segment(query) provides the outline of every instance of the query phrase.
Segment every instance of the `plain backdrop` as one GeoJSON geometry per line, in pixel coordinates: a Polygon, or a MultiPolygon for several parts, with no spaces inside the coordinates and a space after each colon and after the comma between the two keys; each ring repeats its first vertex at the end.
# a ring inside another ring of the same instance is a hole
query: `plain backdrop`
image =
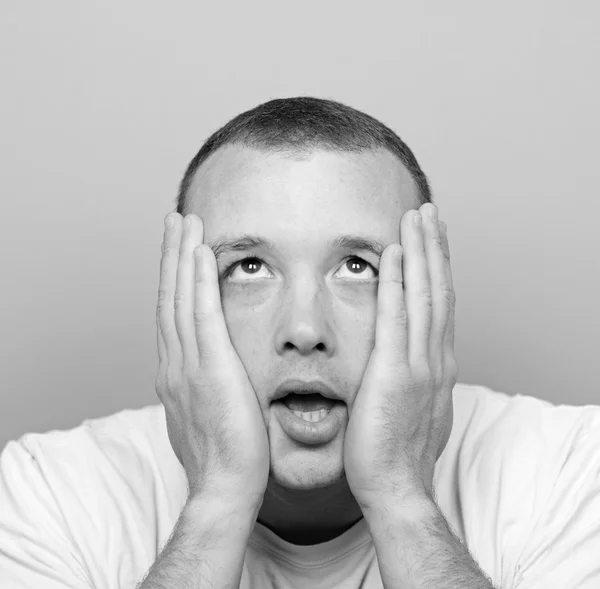
{"type": "Polygon", "coordinates": [[[457,299],[456,346],[460,382],[484,385],[507,393],[537,396],[558,404],[600,404],[599,217],[600,3],[589,1],[422,2],[270,2],[32,1],[3,0],[0,9],[0,81],[1,235],[0,446],[24,433],[76,427],[82,420],[159,402],[154,389],[158,363],[155,315],[164,216],[175,207],[176,188],[187,165],[206,137],[235,115],[271,98],[304,95],[335,99],[370,113],[394,129],[410,145],[431,181],[442,221],[447,221],[457,299]]]}

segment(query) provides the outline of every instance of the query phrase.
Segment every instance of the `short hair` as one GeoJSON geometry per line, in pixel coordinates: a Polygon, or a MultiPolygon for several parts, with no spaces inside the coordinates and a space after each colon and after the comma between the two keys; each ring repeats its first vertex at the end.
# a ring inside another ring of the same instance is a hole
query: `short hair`
{"type": "Polygon", "coordinates": [[[210,136],[189,164],[180,185],[177,200],[177,212],[184,216],[186,209],[186,196],[198,168],[210,155],[224,145],[235,144],[271,152],[281,152],[293,155],[301,155],[319,148],[339,152],[359,152],[384,148],[395,154],[408,170],[418,189],[421,204],[433,201],[428,180],[408,146],[390,128],[371,116],[339,102],[311,97],[293,97],[268,101],[238,115],[210,136]]]}

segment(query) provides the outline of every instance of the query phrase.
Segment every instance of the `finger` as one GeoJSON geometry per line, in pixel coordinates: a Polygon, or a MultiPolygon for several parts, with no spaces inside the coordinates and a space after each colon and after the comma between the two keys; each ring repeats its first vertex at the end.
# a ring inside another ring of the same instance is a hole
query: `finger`
{"type": "Polygon", "coordinates": [[[408,336],[409,358],[412,369],[420,368],[425,369],[429,367],[429,335],[431,323],[432,307],[431,289],[430,284],[421,225],[417,225],[414,220],[421,217],[420,211],[411,210],[404,215],[401,223],[402,227],[402,245],[404,249],[404,272],[406,309],[408,314],[408,336]]]}
{"type": "Polygon", "coordinates": [[[408,317],[404,303],[403,278],[402,268],[403,248],[398,244],[392,244],[385,249],[381,257],[379,272],[377,303],[376,334],[376,347],[389,355],[390,361],[402,365],[408,366],[408,354],[407,321],[408,317]]]}
{"type": "Polygon", "coordinates": [[[203,224],[201,219],[193,214],[187,214],[183,220],[183,230],[179,254],[179,262],[177,272],[177,280],[175,294],[175,318],[177,329],[181,343],[184,370],[187,366],[192,370],[197,368],[199,355],[196,340],[194,325],[195,285],[195,268],[194,249],[203,242],[203,224]]]}
{"type": "Polygon", "coordinates": [[[162,255],[160,265],[160,275],[157,311],[160,334],[165,345],[163,352],[162,360],[173,366],[182,366],[182,351],[175,324],[174,301],[177,272],[181,226],[181,216],[177,213],[171,213],[165,217],[165,230],[162,255]],[[169,228],[166,222],[173,220],[173,225],[169,228]]]}
{"type": "Polygon", "coordinates": [[[450,255],[448,239],[447,234],[447,225],[444,221],[439,221],[440,230],[440,234],[442,249],[445,261],[445,267],[446,281],[454,291],[453,282],[450,261],[450,255]]]}
{"type": "Polygon", "coordinates": [[[448,288],[452,293],[452,305],[447,320],[447,325],[444,337],[444,353],[450,354],[454,357],[455,314],[456,302],[456,297],[453,284],[448,237],[447,236],[447,224],[440,220],[440,232],[444,262],[445,282],[448,288]]]}
{"type": "Polygon", "coordinates": [[[163,237],[163,241],[161,244],[161,254],[159,278],[159,288],[158,301],[156,309],[157,348],[158,349],[159,367],[160,371],[168,362],[167,350],[165,340],[162,331],[160,317],[161,308],[164,303],[160,300],[163,298],[162,280],[163,272],[163,261],[165,250],[165,244],[167,228],[168,216],[164,219],[165,227],[165,233],[163,237]]]}
{"type": "Polygon", "coordinates": [[[165,366],[168,360],[167,355],[166,345],[162,333],[160,325],[160,319],[159,306],[157,305],[156,317],[157,339],[157,345],[159,364],[159,369],[165,366]]]}
{"type": "Polygon", "coordinates": [[[194,252],[196,263],[195,286],[195,309],[194,314],[195,336],[199,353],[199,362],[216,371],[229,369],[219,363],[221,359],[226,360],[225,355],[217,356],[221,352],[227,349],[231,342],[225,321],[220,296],[217,261],[210,246],[203,244],[196,248],[194,252]]]}
{"type": "Polygon", "coordinates": [[[443,368],[443,353],[444,337],[446,329],[450,303],[448,299],[451,295],[446,279],[445,258],[442,249],[442,242],[437,218],[438,208],[432,203],[428,203],[424,217],[425,243],[425,248],[433,302],[431,328],[429,343],[429,351],[430,365],[439,373],[443,368]]]}

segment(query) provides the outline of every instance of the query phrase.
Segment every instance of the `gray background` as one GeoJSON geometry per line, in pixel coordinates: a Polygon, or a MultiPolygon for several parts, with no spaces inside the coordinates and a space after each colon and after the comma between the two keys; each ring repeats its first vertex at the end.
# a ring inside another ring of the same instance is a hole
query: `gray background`
{"type": "Polygon", "coordinates": [[[0,47],[2,82],[0,118],[2,279],[0,359],[2,375],[0,423],[0,446],[26,432],[72,428],[84,419],[159,402],[153,390],[157,367],[155,311],[164,216],[173,208],[177,185],[187,164],[206,137],[233,116],[270,98],[303,95],[333,98],[370,113],[395,129],[414,151],[432,183],[441,218],[447,221],[458,301],[456,347],[460,381],[573,405],[600,404],[598,379],[600,246],[598,185],[600,3],[544,1],[367,3],[329,2],[95,2],[2,1],[0,47]]]}

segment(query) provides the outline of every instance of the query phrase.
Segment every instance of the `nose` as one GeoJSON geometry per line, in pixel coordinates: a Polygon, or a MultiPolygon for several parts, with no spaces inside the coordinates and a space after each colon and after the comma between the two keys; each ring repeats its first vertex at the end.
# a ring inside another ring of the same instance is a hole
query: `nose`
{"type": "Polygon", "coordinates": [[[333,315],[331,307],[331,300],[324,284],[304,277],[286,289],[278,314],[275,339],[278,354],[283,355],[294,350],[299,354],[306,355],[316,352],[332,355],[335,351],[335,343],[334,332],[332,328],[333,315]]]}

